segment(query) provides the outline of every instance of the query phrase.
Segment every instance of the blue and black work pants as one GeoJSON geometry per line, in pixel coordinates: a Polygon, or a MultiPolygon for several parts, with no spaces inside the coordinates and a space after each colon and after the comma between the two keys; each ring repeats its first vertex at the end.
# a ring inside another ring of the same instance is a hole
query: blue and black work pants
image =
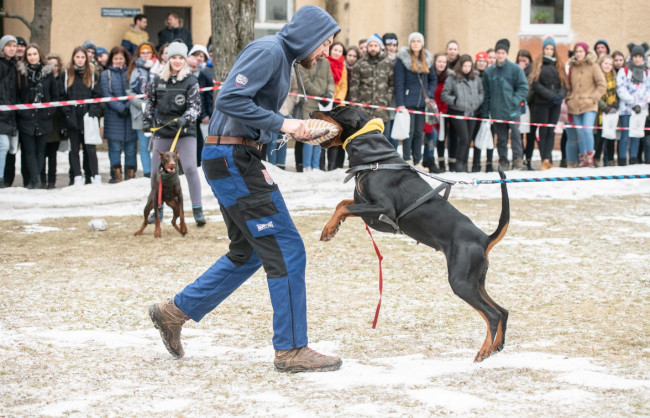
{"type": "Polygon", "coordinates": [[[306,255],[303,242],[292,220],[278,187],[270,177],[261,161],[261,154],[256,148],[244,145],[206,145],[202,152],[202,166],[207,180],[219,202],[230,240],[229,252],[223,256],[201,276],[174,297],[175,304],[189,317],[198,322],[230,295],[261,267],[265,269],[273,309],[274,349],[285,350],[307,345],[306,295],[305,282],[306,255]]]}

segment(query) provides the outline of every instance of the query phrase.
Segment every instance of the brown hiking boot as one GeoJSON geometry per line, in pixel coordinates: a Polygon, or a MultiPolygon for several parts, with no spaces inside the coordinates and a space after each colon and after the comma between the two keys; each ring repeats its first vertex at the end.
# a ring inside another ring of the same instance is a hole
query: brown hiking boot
{"type": "Polygon", "coordinates": [[[283,372],[289,372],[293,373],[302,372],[310,372],[331,371],[338,370],[342,364],[342,360],[338,357],[322,355],[306,346],[289,350],[276,350],[274,365],[276,370],[283,372]]]}
{"type": "Polygon", "coordinates": [[[155,328],[159,330],[161,337],[166,348],[175,358],[182,358],[185,354],[180,340],[181,330],[184,323],[189,319],[174,303],[172,299],[156,304],[150,305],[148,310],[150,318],[154,324],[155,328]]]}

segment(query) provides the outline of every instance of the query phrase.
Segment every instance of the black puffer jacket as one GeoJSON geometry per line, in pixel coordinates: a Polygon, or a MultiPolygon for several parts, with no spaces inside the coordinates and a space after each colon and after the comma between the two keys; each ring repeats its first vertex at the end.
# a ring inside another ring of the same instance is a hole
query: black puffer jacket
{"type": "MultiPolygon", "coordinates": [[[[59,93],[62,100],[79,100],[102,97],[99,81],[96,77],[89,87],[83,81],[83,70],[75,70],[74,77],[70,86],[68,86],[71,77],[67,77],[67,69],[59,79],[59,93]]],[[[101,115],[101,104],[82,104],[84,105],[66,106],[62,108],[64,116],[64,121],[66,129],[73,129],[83,131],[83,117],[86,112],[91,116],[98,117],[101,115]]],[[[93,70],[93,78],[96,74],[93,70]]]]}
{"type": "Polygon", "coordinates": [[[535,105],[551,105],[554,97],[558,94],[565,98],[567,91],[566,87],[562,86],[557,68],[555,62],[547,58],[544,58],[539,78],[532,83],[532,88],[535,94],[534,101],[535,105]]]}
{"type": "MultiPolygon", "coordinates": [[[[16,104],[16,64],[15,59],[7,59],[5,55],[0,50],[0,104],[4,105],[11,104],[16,104]]],[[[14,135],[16,131],[16,116],[14,111],[7,111],[3,112],[0,112],[0,135],[14,135]]]]}
{"type": "MultiPolygon", "coordinates": [[[[26,104],[37,103],[44,103],[58,100],[58,89],[56,81],[52,72],[52,67],[48,65],[37,64],[33,66],[22,61],[17,63],[18,81],[17,91],[18,103],[26,104]]],[[[31,109],[18,111],[18,130],[23,134],[34,136],[47,135],[53,130],[52,118],[54,114],[54,108],[46,109],[31,109]]]]}

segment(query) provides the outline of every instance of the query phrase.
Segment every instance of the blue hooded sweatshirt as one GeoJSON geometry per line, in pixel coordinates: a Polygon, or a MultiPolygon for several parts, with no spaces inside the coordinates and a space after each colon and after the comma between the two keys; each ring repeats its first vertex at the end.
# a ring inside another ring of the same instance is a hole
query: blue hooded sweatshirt
{"type": "Polygon", "coordinates": [[[278,113],[287,96],[290,86],[291,68],[294,62],[306,58],[330,37],[340,31],[338,24],[324,9],[309,5],[300,8],[286,25],[276,34],[255,40],[247,45],[239,54],[230,72],[218,94],[208,131],[210,136],[236,136],[254,139],[265,143],[271,140],[270,132],[280,132],[285,117],[278,113]]]}

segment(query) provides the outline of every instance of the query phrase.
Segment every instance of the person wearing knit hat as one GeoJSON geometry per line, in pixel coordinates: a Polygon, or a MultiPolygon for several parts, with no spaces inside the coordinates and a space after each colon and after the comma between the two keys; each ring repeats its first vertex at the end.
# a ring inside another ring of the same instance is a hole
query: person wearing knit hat
{"type": "Polygon", "coordinates": [[[610,48],[607,41],[603,39],[599,39],[594,45],[594,50],[596,53],[599,58],[601,55],[610,54],[610,48]]]}
{"type": "Polygon", "coordinates": [[[562,106],[562,102],[567,93],[567,78],[564,61],[557,51],[555,41],[552,37],[548,37],[543,40],[543,52],[532,62],[529,80],[532,90],[529,102],[531,109],[531,122],[538,123],[551,126],[538,126],[538,147],[542,162],[541,169],[544,170],[556,167],[552,163],[552,152],[555,140],[554,125],[558,122],[562,106]]]}
{"type": "MultiPolygon", "coordinates": [[[[16,71],[15,58],[17,46],[17,38],[11,35],[5,35],[0,40],[0,77],[3,81],[3,89],[0,98],[0,105],[16,104],[16,71]]],[[[10,159],[11,167],[7,173],[12,173],[9,180],[5,178],[5,166],[10,146],[10,137],[14,135],[16,130],[15,112],[0,112],[0,188],[9,187],[13,181],[15,173],[15,154],[10,154],[10,159]]]]}
{"type": "Polygon", "coordinates": [[[475,55],[474,66],[475,70],[478,71],[480,76],[482,77],[483,73],[487,67],[488,65],[488,55],[486,52],[483,51],[479,52],[475,55]]]}
{"type": "Polygon", "coordinates": [[[391,62],[394,63],[396,58],[396,54],[398,49],[398,39],[396,34],[392,33],[385,33],[382,38],[385,46],[386,55],[391,62]]]}
{"type": "Polygon", "coordinates": [[[23,57],[25,53],[25,50],[27,46],[27,42],[26,41],[23,37],[18,36],[16,37],[17,47],[16,58],[19,59],[23,57]]]}
{"type": "Polygon", "coordinates": [[[396,34],[394,33],[385,33],[382,38],[384,43],[384,45],[393,45],[397,46],[398,44],[398,38],[396,34]]]}
{"type": "Polygon", "coordinates": [[[645,50],[643,46],[638,44],[629,44],[628,47],[630,51],[630,57],[633,57],[638,56],[645,57],[645,50]]]}
{"type": "MultiPolygon", "coordinates": [[[[174,150],[178,151],[181,164],[188,183],[193,213],[197,227],[203,227],[206,223],[202,208],[201,184],[197,161],[197,138],[198,132],[197,121],[201,113],[201,98],[199,89],[198,78],[192,75],[188,60],[188,48],[186,44],[181,42],[172,42],[168,49],[168,60],[159,76],[145,85],[146,104],[142,122],[143,131],[147,132],[153,129],[153,149],[162,152],[169,151],[175,142],[174,150]]],[[[151,185],[156,186],[156,175],[161,162],[159,152],[152,152],[151,157],[151,185]]],[[[155,223],[156,212],[148,218],[148,223],[155,223]]],[[[155,209],[158,213],[158,218],[162,218],[162,209],[155,209]]]]}
{"type": "MultiPolygon", "coordinates": [[[[373,34],[367,41],[367,52],[365,56],[359,59],[351,71],[348,89],[348,96],[350,101],[362,103],[370,103],[381,106],[390,106],[394,91],[393,62],[384,55],[379,47],[379,43],[373,34]]],[[[390,112],[385,109],[365,109],[370,118],[380,118],[384,122],[385,126],[390,122],[390,112]]]]}
{"type": "MultiPolygon", "coordinates": [[[[397,109],[400,113],[409,110],[424,111],[432,100],[433,101],[437,84],[437,75],[434,63],[434,55],[424,48],[424,38],[421,33],[413,32],[408,36],[408,45],[399,49],[394,67],[395,99],[397,109]]],[[[409,163],[416,166],[422,162],[422,145],[425,121],[426,115],[415,113],[410,115],[411,121],[408,137],[395,139],[403,139],[402,148],[403,158],[409,163]]]]}
{"type": "Polygon", "coordinates": [[[105,70],[108,66],[108,58],[109,52],[106,48],[99,46],[96,49],[96,57],[95,57],[97,62],[101,67],[102,70],[105,70]]]}
{"type": "Polygon", "coordinates": [[[173,42],[169,45],[168,50],[168,59],[170,59],[174,56],[180,56],[185,59],[187,59],[188,53],[188,49],[187,45],[181,42],[173,42]]]}
{"type": "Polygon", "coordinates": [[[0,39],[0,51],[2,51],[7,43],[12,42],[16,43],[17,45],[17,38],[12,35],[6,35],[1,38],[0,39]]]}
{"type": "Polygon", "coordinates": [[[413,39],[419,39],[422,45],[423,48],[425,44],[424,41],[424,37],[421,33],[417,32],[412,32],[408,37],[408,45],[410,46],[411,43],[413,39]]]}
{"type": "MultiPolygon", "coordinates": [[[[620,102],[618,110],[620,126],[626,128],[630,127],[630,120],[633,116],[641,115],[641,119],[646,120],[643,114],[647,111],[650,100],[650,75],[645,63],[645,52],[649,49],[648,44],[640,44],[629,43],[628,47],[630,54],[630,60],[625,67],[618,71],[616,82],[616,90],[620,102]]],[[[638,163],[638,155],[641,138],[637,136],[632,136],[629,129],[621,130],[621,135],[618,146],[618,164],[622,165],[638,163]]]]}
{"type": "Polygon", "coordinates": [[[574,52],[574,54],[577,47],[581,47],[584,51],[585,55],[586,54],[589,52],[589,47],[587,43],[583,42],[575,42],[573,50],[574,52]]]}
{"type": "Polygon", "coordinates": [[[83,49],[89,50],[90,49],[93,53],[93,55],[95,55],[97,51],[96,45],[91,41],[89,39],[82,44],[83,49]]]}
{"type": "Polygon", "coordinates": [[[200,66],[200,68],[203,68],[205,63],[210,59],[209,53],[206,47],[202,45],[198,44],[195,44],[191,49],[188,54],[189,55],[194,55],[198,58],[200,66]]]}
{"type": "Polygon", "coordinates": [[[504,38],[505,39],[502,39],[498,40],[495,46],[495,52],[496,52],[500,50],[505,50],[507,55],[508,51],[509,53],[510,44],[509,40],[504,38]]]}
{"type": "Polygon", "coordinates": [[[383,51],[384,47],[384,44],[381,38],[376,34],[373,34],[368,37],[366,42],[368,47],[371,42],[376,42],[383,51]]]}
{"type": "Polygon", "coordinates": [[[583,42],[576,42],[573,49],[574,55],[569,61],[568,81],[569,91],[566,97],[567,112],[573,117],[574,124],[582,127],[567,132],[566,157],[568,167],[594,167],[595,147],[593,129],[597,114],[599,101],[606,92],[606,80],[600,67],[595,61],[595,54],[588,51],[588,45],[583,42]]]}
{"type": "MultiPolygon", "coordinates": [[[[528,95],[529,85],[523,70],[516,64],[507,59],[510,42],[506,39],[502,39],[497,42],[495,47],[496,63],[488,67],[483,74],[484,98],[481,114],[485,117],[509,121],[519,122],[521,115],[521,105],[528,95]]],[[[523,145],[518,124],[500,123],[494,123],[494,128],[497,135],[497,149],[499,156],[499,164],[506,170],[510,169],[510,163],[508,157],[508,138],[510,137],[513,160],[512,170],[526,170],[523,161],[523,145]]]]}
{"type": "Polygon", "coordinates": [[[554,38],[549,36],[550,37],[546,37],[543,41],[542,50],[547,46],[550,45],[554,47],[552,48],[556,48],[556,42],[554,38]]]}

